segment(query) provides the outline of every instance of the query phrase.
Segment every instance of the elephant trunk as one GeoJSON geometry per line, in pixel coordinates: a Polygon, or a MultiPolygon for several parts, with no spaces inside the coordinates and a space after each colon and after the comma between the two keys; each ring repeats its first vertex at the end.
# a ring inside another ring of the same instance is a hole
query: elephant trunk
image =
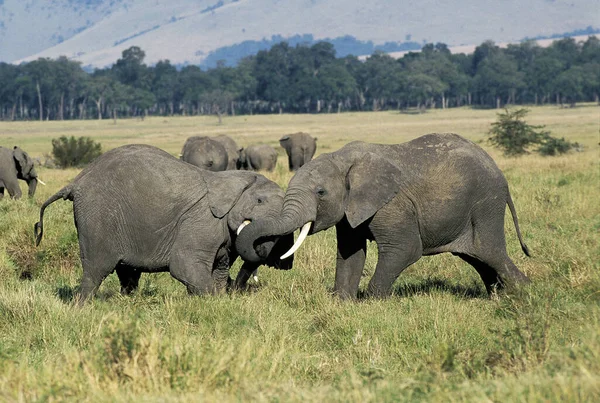
{"type": "Polygon", "coordinates": [[[255,245],[258,240],[265,237],[278,237],[290,234],[307,223],[315,220],[316,214],[316,205],[315,201],[308,197],[304,196],[300,193],[288,190],[285,198],[282,212],[280,217],[255,220],[244,228],[237,237],[236,242],[236,248],[241,257],[246,261],[255,262],[264,260],[265,256],[260,256],[260,251],[257,253],[255,245]]]}
{"type": "Polygon", "coordinates": [[[33,197],[35,193],[37,186],[38,181],[37,177],[34,177],[27,181],[28,185],[28,195],[29,197],[33,197]]]}

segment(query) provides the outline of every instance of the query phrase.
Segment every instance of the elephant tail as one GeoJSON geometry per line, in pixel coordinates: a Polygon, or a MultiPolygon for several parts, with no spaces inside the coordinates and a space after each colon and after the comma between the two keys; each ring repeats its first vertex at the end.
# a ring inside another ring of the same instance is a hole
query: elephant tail
{"type": "Polygon", "coordinates": [[[520,230],[517,216],[514,204],[512,199],[510,193],[508,193],[507,202],[509,208],[512,216],[518,238],[522,249],[526,256],[531,256],[530,252],[527,246],[524,242],[520,230]]]}
{"type": "Polygon", "coordinates": [[[51,204],[56,201],[62,198],[62,199],[67,200],[67,199],[72,200],[72,190],[70,185],[63,188],[44,202],[40,209],[40,216],[39,221],[34,226],[34,230],[36,241],[36,247],[40,244],[43,234],[43,217],[45,209],[51,204]]]}

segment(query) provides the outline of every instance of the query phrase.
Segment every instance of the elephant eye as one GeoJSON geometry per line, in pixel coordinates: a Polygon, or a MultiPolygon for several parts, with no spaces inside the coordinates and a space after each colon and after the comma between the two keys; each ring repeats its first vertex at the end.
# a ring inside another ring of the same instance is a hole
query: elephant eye
{"type": "Polygon", "coordinates": [[[327,192],[324,188],[320,187],[319,186],[316,190],[317,195],[320,197],[321,197],[327,194],[327,192]]]}
{"type": "Polygon", "coordinates": [[[262,198],[258,198],[257,200],[257,204],[262,204],[263,203],[263,199],[262,198]]]}

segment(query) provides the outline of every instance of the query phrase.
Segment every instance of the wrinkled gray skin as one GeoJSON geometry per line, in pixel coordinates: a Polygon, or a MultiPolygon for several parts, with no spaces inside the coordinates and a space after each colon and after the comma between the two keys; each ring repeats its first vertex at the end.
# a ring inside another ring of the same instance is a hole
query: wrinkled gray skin
{"type": "Polygon", "coordinates": [[[285,136],[280,139],[280,144],[285,150],[288,156],[288,163],[290,171],[295,171],[310,161],[313,157],[316,151],[316,144],[317,138],[314,138],[308,134],[300,132],[298,133],[290,134],[285,136]]]}
{"type": "Polygon", "coordinates": [[[242,148],[237,145],[233,139],[226,135],[219,135],[211,138],[223,145],[228,155],[228,159],[227,170],[234,170],[240,168],[240,155],[242,148]]]}
{"type": "Polygon", "coordinates": [[[202,136],[194,136],[187,139],[182,149],[180,159],[191,164],[203,169],[215,172],[227,170],[228,164],[228,154],[224,146],[213,138],[202,136]]]}
{"type": "Polygon", "coordinates": [[[504,231],[504,213],[508,204],[522,249],[529,255],[520,233],[516,214],[505,177],[488,154],[478,146],[455,134],[429,134],[403,144],[385,145],[353,142],[335,152],[322,155],[302,167],[291,180],[286,193],[281,218],[255,221],[244,229],[236,241],[240,256],[250,261],[257,258],[251,246],[263,237],[289,234],[312,220],[312,234],[336,225],[337,249],[336,275],[334,291],[343,298],[355,298],[365,262],[367,240],[374,240],[378,247],[378,261],[375,272],[368,286],[367,295],[376,296],[388,295],[394,282],[402,271],[422,256],[449,252],[462,258],[477,270],[489,292],[497,287],[530,282],[507,256],[504,231]]]}
{"type": "MultiPolygon", "coordinates": [[[[80,303],[91,297],[106,277],[115,270],[120,280],[122,293],[128,294],[137,288],[141,273],[167,271],[186,286],[191,294],[216,293],[225,290],[229,282],[229,270],[238,255],[235,249],[236,230],[243,221],[279,216],[284,193],[275,183],[256,173],[236,171],[214,173],[183,163],[160,149],[145,145],[128,145],[108,151],[81,172],[72,182],[47,200],[41,207],[39,222],[35,224],[36,244],[40,243],[43,233],[43,217],[46,207],[60,198],[73,201],[74,217],[78,235],[83,272],[81,286],[80,303]]],[[[280,260],[279,256],[293,244],[292,235],[278,239],[272,238],[258,244],[256,252],[263,257],[254,262],[245,262],[235,282],[236,287],[244,287],[251,274],[263,263],[282,269],[291,269],[292,259],[280,260]]]]}
{"type": "Polygon", "coordinates": [[[252,145],[241,151],[241,165],[243,169],[259,171],[260,170],[273,171],[276,166],[278,156],[276,151],[273,147],[263,144],[258,145],[252,145]]]}
{"type": "Polygon", "coordinates": [[[4,197],[5,188],[13,199],[19,199],[22,195],[18,180],[24,180],[28,185],[28,196],[33,197],[35,193],[38,181],[37,178],[37,173],[34,167],[34,160],[24,151],[16,145],[12,150],[4,147],[0,147],[0,200],[4,197]]]}

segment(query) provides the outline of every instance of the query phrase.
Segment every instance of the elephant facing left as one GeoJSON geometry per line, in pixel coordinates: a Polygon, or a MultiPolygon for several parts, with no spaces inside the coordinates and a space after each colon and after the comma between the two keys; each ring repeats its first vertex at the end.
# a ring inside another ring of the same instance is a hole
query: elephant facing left
{"type": "Polygon", "coordinates": [[[18,180],[24,180],[28,185],[28,196],[33,197],[35,193],[38,181],[37,173],[34,167],[34,160],[24,151],[16,146],[11,150],[4,147],[0,147],[0,200],[4,197],[5,187],[12,199],[19,199],[22,195],[18,180]]]}
{"type": "MultiPolygon", "coordinates": [[[[136,289],[142,272],[169,271],[172,276],[184,284],[190,294],[220,293],[230,285],[229,270],[238,255],[235,249],[235,240],[240,229],[255,219],[279,216],[282,206],[284,193],[278,185],[258,173],[239,171],[211,172],[180,161],[163,150],[147,145],[127,145],[106,152],[85,169],[69,184],[52,196],[41,206],[39,222],[35,224],[36,246],[40,243],[43,233],[44,210],[52,203],[62,198],[73,202],[74,218],[77,230],[83,271],[79,300],[80,304],[92,296],[106,277],[115,270],[121,284],[121,292],[126,295],[136,289]]],[[[293,259],[278,259],[282,252],[293,245],[293,235],[278,237],[255,244],[257,254],[262,257],[258,263],[244,262],[234,285],[241,288],[260,264],[286,270],[291,268],[293,259]]]]}

